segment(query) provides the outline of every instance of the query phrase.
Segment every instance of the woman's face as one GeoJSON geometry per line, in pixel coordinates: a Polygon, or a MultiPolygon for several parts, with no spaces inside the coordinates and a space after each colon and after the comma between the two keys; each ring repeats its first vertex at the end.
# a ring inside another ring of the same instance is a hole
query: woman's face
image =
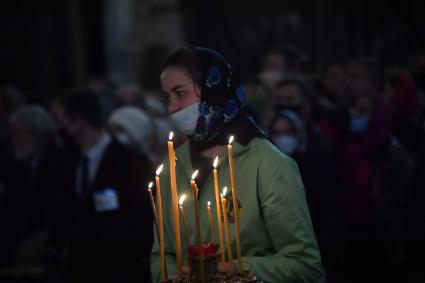
{"type": "Polygon", "coordinates": [[[162,90],[168,97],[168,111],[172,114],[181,110],[195,103],[200,102],[201,93],[199,88],[193,80],[189,77],[188,73],[179,67],[171,66],[166,68],[165,68],[160,77],[162,90]]]}

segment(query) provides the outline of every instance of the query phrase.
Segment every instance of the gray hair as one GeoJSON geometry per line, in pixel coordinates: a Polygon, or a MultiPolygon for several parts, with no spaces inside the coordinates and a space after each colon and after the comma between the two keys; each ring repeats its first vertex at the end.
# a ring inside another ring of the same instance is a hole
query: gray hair
{"type": "Polygon", "coordinates": [[[48,140],[56,137],[56,130],[54,122],[47,111],[43,107],[36,105],[28,106],[13,112],[10,118],[10,123],[19,123],[29,134],[35,138],[46,139],[48,140]]]}

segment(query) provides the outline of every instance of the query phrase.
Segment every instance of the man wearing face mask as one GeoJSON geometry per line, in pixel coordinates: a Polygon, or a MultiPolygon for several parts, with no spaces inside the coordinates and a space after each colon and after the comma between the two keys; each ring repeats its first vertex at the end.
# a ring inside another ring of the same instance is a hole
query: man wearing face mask
{"type": "Polygon", "coordinates": [[[66,275],[68,282],[149,282],[150,272],[148,264],[152,241],[152,214],[149,204],[149,196],[145,187],[148,182],[149,175],[153,169],[146,157],[137,154],[111,137],[104,129],[102,104],[99,95],[90,89],[81,89],[71,91],[60,96],[58,100],[64,110],[68,123],[66,128],[68,132],[76,141],[80,150],[77,163],[73,171],[73,181],[68,184],[67,191],[73,201],[69,204],[65,202],[63,213],[67,213],[71,210],[72,217],[67,224],[68,231],[69,248],[66,275]]]}
{"type": "Polygon", "coordinates": [[[298,164],[305,188],[307,200],[313,224],[321,251],[324,266],[328,282],[340,282],[343,274],[341,272],[341,260],[342,236],[341,232],[342,224],[341,213],[342,209],[341,204],[342,197],[341,193],[340,172],[338,169],[338,162],[335,158],[327,140],[318,130],[314,136],[308,135],[304,124],[299,114],[291,110],[285,109],[281,109],[275,115],[271,121],[269,129],[269,135],[272,140],[280,150],[294,159],[298,164]]]}

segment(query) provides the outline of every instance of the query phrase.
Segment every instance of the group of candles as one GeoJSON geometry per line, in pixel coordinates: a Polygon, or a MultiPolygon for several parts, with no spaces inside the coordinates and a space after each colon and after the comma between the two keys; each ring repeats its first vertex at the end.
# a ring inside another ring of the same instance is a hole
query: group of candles
{"type": "MultiPolygon", "coordinates": [[[[172,202],[172,215],[173,219],[177,269],[178,275],[182,275],[182,254],[180,234],[180,222],[179,211],[182,219],[186,246],[190,246],[187,222],[185,216],[183,205],[187,195],[183,194],[178,200],[175,166],[176,166],[176,159],[173,142],[173,132],[169,134],[168,149],[172,202]]],[[[219,195],[217,166],[218,164],[218,156],[214,160],[213,167],[214,189],[215,194],[217,219],[219,236],[219,242],[221,257],[221,263],[225,265],[225,259],[222,218],[223,213],[224,225],[224,230],[226,241],[226,247],[230,271],[233,274],[234,270],[227,211],[227,202],[225,197],[227,192],[227,187],[224,187],[223,192],[219,195]]],[[[166,281],[168,277],[165,260],[162,209],[161,192],[159,176],[162,172],[163,166],[162,165],[157,169],[155,178],[156,188],[156,206],[155,204],[152,192],[153,183],[151,182],[148,189],[155,222],[156,230],[158,234],[160,253],[160,262],[161,280],[166,281]]],[[[236,193],[232,141],[233,143],[233,136],[231,136],[227,145],[231,182],[231,188],[233,201],[235,220],[235,230],[238,270],[242,272],[241,259],[241,254],[239,224],[239,210],[236,193]]],[[[197,169],[193,174],[191,180],[191,184],[195,215],[196,227],[196,244],[201,246],[201,234],[198,195],[199,191],[195,181],[198,171],[197,169]]],[[[216,241],[214,224],[211,209],[211,202],[208,200],[207,209],[210,228],[212,233],[211,238],[213,243],[216,241]]]]}

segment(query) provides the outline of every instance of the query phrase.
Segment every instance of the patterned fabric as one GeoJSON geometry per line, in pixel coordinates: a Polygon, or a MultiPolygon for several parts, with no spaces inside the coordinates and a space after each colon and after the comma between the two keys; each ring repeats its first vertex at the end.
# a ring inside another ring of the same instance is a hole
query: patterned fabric
{"type": "Polygon", "coordinates": [[[217,52],[211,49],[200,47],[195,47],[194,51],[200,56],[202,81],[201,88],[201,100],[199,108],[200,116],[194,134],[191,138],[192,142],[197,143],[213,143],[216,139],[216,143],[223,143],[217,139],[225,126],[231,123],[241,113],[257,131],[261,131],[258,127],[253,118],[247,114],[245,110],[246,104],[246,97],[244,88],[231,65],[217,52]]]}

